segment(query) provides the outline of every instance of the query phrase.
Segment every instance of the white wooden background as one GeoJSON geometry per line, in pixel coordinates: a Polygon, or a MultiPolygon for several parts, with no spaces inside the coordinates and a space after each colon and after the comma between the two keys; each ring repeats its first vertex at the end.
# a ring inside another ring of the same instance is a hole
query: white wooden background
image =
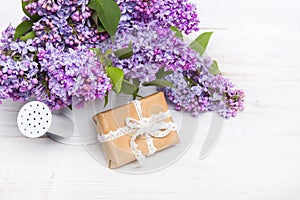
{"type": "MultiPolygon", "coordinates": [[[[99,199],[196,199],[212,200],[216,199],[229,200],[266,200],[270,199],[300,200],[300,138],[299,121],[300,61],[299,56],[300,41],[299,37],[300,31],[299,0],[223,0],[193,0],[198,4],[203,30],[215,30],[208,52],[210,56],[218,60],[225,75],[234,81],[239,88],[244,88],[247,96],[246,110],[235,119],[226,121],[222,138],[213,153],[204,160],[198,160],[199,151],[205,134],[200,134],[187,154],[179,161],[170,167],[157,173],[136,176],[118,173],[105,168],[97,162],[87,153],[83,147],[77,147],[61,145],[47,138],[32,140],[22,137],[14,126],[6,120],[17,110],[11,106],[10,111],[0,111],[0,199],[54,199],[86,200],[99,199]]],[[[15,26],[22,15],[19,6],[19,0],[1,1],[0,14],[0,26],[2,30],[11,21],[15,26]]],[[[199,125],[203,133],[207,131],[211,114],[204,114],[200,119],[199,125]]]]}

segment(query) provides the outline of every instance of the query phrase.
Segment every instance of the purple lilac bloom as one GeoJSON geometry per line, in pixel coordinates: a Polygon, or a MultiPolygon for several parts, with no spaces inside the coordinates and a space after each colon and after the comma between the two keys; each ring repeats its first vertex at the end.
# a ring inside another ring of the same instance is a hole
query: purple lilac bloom
{"type": "Polygon", "coordinates": [[[92,52],[83,46],[79,46],[76,50],[70,48],[64,51],[58,49],[51,45],[47,45],[46,50],[40,50],[38,56],[41,67],[41,72],[45,74],[44,80],[48,83],[37,89],[35,94],[40,101],[44,101],[51,109],[58,110],[72,104],[72,98],[74,94],[79,100],[76,106],[79,107],[83,107],[85,102],[97,99],[102,99],[111,88],[110,80],[105,73],[102,65],[92,52]]]}
{"type": "Polygon", "coordinates": [[[175,104],[175,110],[183,110],[189,112],[191,112],[193,116],[198,116],[199,112],[203,112],[209,110],[208,106],[209,104],[209,95],[207,92],[207,88],[205,88],[206,82],[209,78],[206,74],[211,75],[207,73],[212,63],[210,59],[205,59],[197,55],[198,63],[195,67],[198,67],[184,72],[175,72],[167,77],[165,78],[169,81],[173,83],[174,87],[172,88],[165,88],[165,93],[168,100],[175,104]],[[203,85],[197,83],[198,80],[202,81],[203,85]],[[194,82],[194,76],[197,76],[198,79],[194,82]],[[191,86],[194,85],[194,87],[191,86]]]}
{"type": "Polygon", "coordinates": [[[207,111],[216,111],[222,116],[226,118],[235,117],[238,111],[243,110],[244,98],[244,91],[235,89],[233,83],[228,80],[220,75],[214,76],[208,72],[212,65],[212,60],[208,58],[199,57],[200,63],[197,70],[188,70],[183,73],[176,72],[165,79],[173,83],[174,88],[165,88],[165,93],[169,101],[175,104],[175,110],[182,110],[191,112],[193,116],[199,115],[199,113],[207,111]]]}
{"type": "Polygon", "coordinates": [[[121,0],[117,1],[117,2],[120,7],[121,13],[121,18],[119,24],[119,29],[121,32],[126,31],[132,30],[133,29],[139,26],[140,22],[139,22],[134,18],[135,8],[135,4],[137,4],[133,1],[128,1],[130,2],[124,1],[119,1],[121,0]]]}
{"type": "Polygon", "coordinates": [[[217,110],[218,113],[222,116],[226,118],[235,117],[237,114],[237,112],[244,109],[244,94],[243,90],[240,90],[234,89],[234,84],[227,79],[219,75],[213,78],[210,82],[208,87],[211,92],[210,99],[211,101],[210,110],[217,110]]]}
{"type": "Polygon", "coordinates": [[[117,2],[120,6],[122,11],[122,16],[120,24],[121,31],[123,28],[126,30],[133,27],[138,23],[146,24],[154,21],[158,27],[171,28],[169,27],[173,26],[177,27],[180,31],[184,31],[187,35],[193,31],[197,31],[200,29],[198,27],[199,23],[198,16],[196,10],[196,6],[190,3],[186,0],[166,0],[162,1],[156,0],[117,0],[117,2]]]}
{"type": "Polygon", "coordinates": [[[38,64],[34,60],[34,54],[32,53],[36,51],[36,48],[34,46],[35,42],[31,39],[26,42],[18,40],[19,41],[13,41],[13,37],[16,30],[10,26],[2,33],[2,36],[0,42],[0,99],[6,99],[10,98],[16,101],[25,101],[30,98],[35,87],[39,84],[38,79],[38,64]]]}
{"type": "Polygon", "coordinates": [[[74,95],[76,99],[76,105],[74,105],[78,108],[82,108],[86,102],[90,102],[96,99],[103,99],[112,88],[112,85],[104,70],[102,65],[95,56],[92,52],[93,51],[87,51],[87,56],[85,62],[84,60],[85,66],[80,69],[79,74],[77,78],[74,90],[74,95]]]}
{"type": "Polygon", "coordinates": [[[53,23],[48,17],[44,17],[34,24],[33,29],[38,37],[44,42],[46,43],[46,42],[50,41],[53,43],[57,42],[61,42],[62,39],[58,33],[58,29],[57,24],[53,23]]]}
{"type": "MultiPolygon", "coordinates": [[[[40,19],[33,24],[33,29],[36,33],[37,37],[44,43],[42,44],[50,43],[59,48],[62,49],[65,47],[75,48],[80,45],[84,45],[88,47],[94,47],[98,43],[108,38],[108,33],[98,33],[96,25],[91,18],[92,12],[87,5],[90,0],[59,0],[55,1],[51,0],[39,0],[36,2],[31,2],[25,7],[30,14],[40,16],[40,19]]],[[[28,0],[23,0],[23,2],[28,2],[28,0]]]]}
{"type": "Polygon", "coordinates": [[[133,47],[133,56],[127,59],[121,60],[115,57],[112,57],[114,66],[118,67],[124,70],[127,78],[132,79],[138,78],[142,83],[146,82],[150,82],[156,79],[156,74],[161,68],[165,68],[165,70],[179,71],[181,72],[192,69],[195,66],[200,64],[197,58],[197,53],[186,45],[181,39],[175,37],[173,32],[170,29],[158,27],[154,23],[138,27],[133,30],[127,32],[117,34],[113,46],[111,41],[106,41],[101,44],[102,48],[117,50],[119,49],[126,48],[131,43],[133,47]]]}
{"type": "Polygon", "coordinates": [[[152,81],[156,79],[156,73],[162,68],[175,72],[165,79],[173,83],[174,88],[165,88],[164,90],[169,101],[175,104],[175,109],[192,112],[193,117],[204,111],[216,111],[222,116],[227,118],[236,116],[237,112],[243,109],[244,97],[244,91],[234,89],[234,85],[227,79],[219,75],[214,77],[209,71],[212,65],[212,59],[202,57],[188,46],[180,39],[176,38],[170,29],[173,25],[186,34],[199,30],[198,26],[199,22],[195,6],[186,0],[116,0],[121,10],[122,15],[117,34],[114,42],[105,39],[109,37],[107,33],[99,33],[96,25],[92,19],[92,12],[88,7],[89,0],[22,0],[29,3],[25,8],[31,15],[39,16],[39,20],[34,23],[33,29],[38,37],[25,41],[18,40],[13,41],[15,29],[10,26],[4,31],[0,40],[0,105],[2,100],[10,98],[14,100],[25,101],[33,95],[39,100],[48,104],[51,109],[58,110],[74,103],[77,108],[82,108],[86,102],[101,99],[110,91],[112,86],[100,62],[88,48],[97,47],[104,51],[125,48],[131,43],[133,47],[133,56],[127,59],[120,60],[113,53],[110,57],[115,66],[124,70],[127,78],[132,79],[137,78],[143,83],[152,81]],[[72,100],[75,95],[76,103],[72,100]]]}

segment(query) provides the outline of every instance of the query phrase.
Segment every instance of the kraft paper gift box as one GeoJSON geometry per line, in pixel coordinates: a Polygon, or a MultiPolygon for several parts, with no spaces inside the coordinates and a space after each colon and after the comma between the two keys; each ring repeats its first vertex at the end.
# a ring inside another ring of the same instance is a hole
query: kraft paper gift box
{"type": "Polygon", "coordinates": [[[173,121],[166,101],[163,93],[159,92],[149,96],[140,100],[136,100],[129,104],[112,109],[98,114],[93,117],[99,136],[99,140],[109,168],[117,168],[134,161],[138,160],[141,166],[145,161],[145,157],[152,155],[157,152],[176,144],[180,142],[176,131],[176,127],[173,121]]]}

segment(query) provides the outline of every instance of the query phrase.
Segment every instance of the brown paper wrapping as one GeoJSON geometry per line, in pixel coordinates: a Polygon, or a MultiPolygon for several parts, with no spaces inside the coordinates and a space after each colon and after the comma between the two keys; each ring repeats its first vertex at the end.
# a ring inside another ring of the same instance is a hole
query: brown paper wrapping
{"type": "MultiPolygon", "coordinates": [[[[125,121],[127,117],[130,117],[139,120],[138,115],[134,106],[132,103],[110,110],[103,112],[98,114],[93,117],[95,123],[99,134],[107,134],[111,131],[115,131],[118,129],[126,126],[125,121]]],[[[136,160],[136,159],[130,148],[130,141],[131,137],[135,132],[126,135],[105,143],[101,143],[104,154],[106,158],[107,164],[109,168],[115,168],[119,167],[136,160]]],[[[141,103],[143,117],[149,118],[152,114],[157,114],[168,111],[168,106],[163,93],[159,92],[149,96],[140,100],[142,104],[141,103]]],[[[178,137],[177,132],[173,131],[170,134],[163,138],[153,138],[153,142],[158,151],[159,151],[176,144],[180,142],[178,137]]],[[[148,154],[148,147],[146,141],[144,137],[138,137],[135,142],[138,144],[138,149],[142,151],[145,156],[148,154]]],[[[169,118],[164,121],[168,122],[172,121],[172,118],[169,118]]]]}

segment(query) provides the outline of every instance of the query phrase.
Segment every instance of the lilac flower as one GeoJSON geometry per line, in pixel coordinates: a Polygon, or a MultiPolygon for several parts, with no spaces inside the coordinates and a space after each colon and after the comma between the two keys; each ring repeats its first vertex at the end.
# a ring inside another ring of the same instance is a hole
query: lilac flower
{"type": "Polygon", "coordinates": [[[33,59],[34,56],[27,54],[32,54],[33,50],[34,52],[36,47],[32,46],[33,40],[28,40],[26,43],[19,40],[12,43],[15,30],[10,26],[2,33],[2,37],[0,40],[0,48],[1,52],[0,59],[0,90],[1,92],[0,99],[6,99],[10,98],[16,101],[25,101],[29,99],[32,94],[33,89],[35,88],[38,83],[37,80],[38,74],[38,65],[33,59]]]}
{"type": "Polygon", "coordinates": [[[72,98],[74,95],[79,99],[76,106],[82,108],[85,102],[97,99],[102,99],[111,88],[110,81],[104,72],[103,67],[95,56],[85,46],[81,46],[74,50],[70,48],[64,51],[59,50],[51,45],[47,45],[47,47],[44,51],[40,49],[39,58],[42,72],[46,73],[43,79],[47,81],[46,87],[38,87],[35,93],[39,100],[43,101],[53,109],[60,109],[72,104],[72,98]]]}
{"type": "Polygon", "coordinates": [[[138,27],[139,22],[134,18],[135,8],[136,3],[133,1],[128,1],[130,2],[124,1],[119,0],[119,1],[116,2],[119,4],[121,12],[121,18],[119,24],[119,31],[128,31],[133,29],[134,28],[138,27]]]}
{"type": "Polygon", "coordinates": [[[175,37],[173,32],[170,29],[157,27],[155,23],[150,23],[149,25],[139,26],[132,30],[125,33],[120,33],[116,35],[114,44],[108,40],[102,43],[100,47],[106,50],[109,49],[117,50],[122,48],[126,48],[131,43],[133,47],[133,56],[127,59],[121,60],[115,57],[112,57],[113,63],[116,67],[123,69],[127,77],[128,78],[133,79],[138,78],[142,83],[146,82],[150,82],[156,79],[156,74],[161,68],[165,68],[166,70],[179,71],[189,70],[195,66],[199,62],[197,59],[197,53],[191,49],[180,39],[175,37]]]}
{"type": "Polygon", "coordinates": [[[231,82],[227,79],[219,75],[214,77],[213,77],[211,81],[210,80],[209,88],[211,91],[211,110],[217,110],[218,113],[222,116],[226,118],[235,117],[237,114],[237,112],[244,109],[244,93],[242,90],[238,90],[234,89],[234,86],[232,82],[231,82]]]}
{"type": "Polygon", "coordinates": [[[198,55],[197,58],[200,60],[197,64],[198,68],[194,68],[188,71],[181,72],[176,72],[165,79],[173,83],[174,88],[165,88],[165,93],[168,100],[175,104],[175,109],[178,110],[185,110],[183,111],[191,112],[193,116],[197,116],[199,112],[203,112],[209,110],[208,106],[209,104],[209,96],[205,89],[202,85],[198,84],[193,80],[196,79],[190,75],[202,76],[204,84],[206,79],[203,75],[207,68],[209,69],[212,65],[205,65],[208,63],[205,58],[200,59],[198,55]],[[194,83],[193,87],[189,86],[194,83]],[[188,72],[190,73],[187,75],[188,72]]]}
{"type": "Polygon", "coordinates": [[[77,79],[77,84],[76,82],[74,91],[75,89],[74,95],[76,98],[75,103],[77,108],[82,108],[86,102],[90,102],[96,99],[104,99],[102,98],[106,96],[106,93],[110,91],[112,87],[108,78],[104,71],[103,69],[102,71],[101,65],[99,62],[91,63],[92,64],[94,64],[87,67],[83,68],[80,70],[80,74],[77,79]]]}
{"type": "Polygon", "coordinates": [[[209,73],[212,63],[211,59],[198,56],[200,61],[200,65],[197,65],[197,68],[185,71],[182,73],[177,72],[165,78],[174,84],[174,88],[165,88],[165,93],[169,101],[175,104],[175,110],[182,110],[191,112],[193,116],[199,115],[199,113],[207,111],[216,111],[222,116],[226,118],[235,117],[238,111],[243,110],[244,94],[243,90],[238,90],[234,89],[233,83],[228,80],[220,75],[214,76],[209,73]]]}
{"type": "Polygon", "coordinates": [[[0,41],[0,100],[9,98],[20,101],[24,101],[33,96],[46,103],[53,109],[59,109],[73,104],[80,109],[86,102],[101,99],[111,90],[111,84],[100,62],[89,49],[96,47],[104,51],[125,48],[132,43],[133,55],[129,58],[121,60],[114,54],[110,55],[114,66],[124,70],[127,79],[139,79],[141,83],[150,82],[156,79],[157,72],[161,69],[175,71],[172,75],[165,78],[174,84],[175,88],[164,88],[165,92],[169,101],[175,104],[175,110],[184,110],[190,112],[195,116],[202,112],[212,110],[227,118],[236,116],[237,112],[243,109],[244,94],[242,90],[236,90],[230,81],[221,76],[212,76],[209,71],[212,65],[212,60],[201,56],[189,47],[181,39],[176,38],[170,27],[175,27],[187,34],[199,30],[198,26],[199,22],[195,6],[186,0],[116,0],[122,14],[117,33],[113,42],[106,39],[109,37],[108,33],[98,33],[97,25],[92,18],[92,11],[88,6],[89,0],[22,0],[27,3],[25,7],[29,14],[39,18],[32,27],[38,37],[25,41],[13,40],[15,29],[10,26],[3,32],[0,41]],[[72,100],[76,96],[76,103],[72,100]]]}
{"type": "MultiPolygon", "coordinates": [[[[40,0],[37,2],[32,2],[27,5],[26,8],[31,14],[37,14],[42,18],[34,23],[33,29],[36,33],[37,37],[44,43],[42,44],[50,43],[58,48],[62,49],[66,47],[76,48],[77,46],[82,45],[89,47],[93,47],[100,42],[108,38],[108,33],[99,33],[96,25],[91,18],[92,12],[87,5],[90,0],[69,0],[61,1],[63,0],[54,1],[44,0],[40,0]]],[[[22,0],[25,2],[27,0],[22,0]]]]}
{"type": "Polygon", "coordinates": [[[155,22],[157,26],[165,28],[169,28],[173,26],[177,27],[180,31],[184,31],[187,35],[193,31],[197,31],[199,30],[198,26],[199,22],[197,14],[195,5],[187,2],[187,0],[166,0],[162,1],[154,0],[117,0],[117,3],[121,6],[123,16],[122,16],[120,24],[120,29],[126,28],[125,30],[129,27],[134,27],[136,23],[141,22],[142,24],[146,24],[151,22],[155,22]]]}
{"type": "Polygon", "coordinates": [[[0,47],[0,51],[2,52],[6,52],[10,49],[10,45],[13,40],[14,35],[15,31],[15,27],[14,29],[10,24],[2,33],[0,40],[1,45],[0,47]]]}
{"type": "Polygon", "coordinates": [[[196,11],[196,7],[194,4],[188,3],[188,0],[169,0],[165,1],[158,1],[161,3],[160,8],[165,8],[163,9],[159,9],[159,13],[157,14],[157,18],[160,23],[168,25],[177,27],[179,30],[183,31],[187,34],[189,34],[193,31],[199,31],[198,24],[201,22],[198,20],[198,16],[196,11]]]}
{"type": "Polygon", "coordinates": [[[17,52],[23,56],[24,56],[29,52],[27,51],[31,52],[34,52],[38,49],[32,45],[34,40],[30,39],[25,42],[24,41],[12,42],[10,45],[11,50],[12,50],[17,52]]]}
{"type": "Polygon", "coordinates": [[[43,41],[46,43],[47,42],[55,43],[56,42],[60,42],[61,40],[61,38],[59,34],[58,33],[58,28],[57,24],[53,23],[53,21],[47,17],[42,17],[38,22],[34,23],[33,29],[38,37],[43,41]]]}
{"type": "MultiPolygon", "coordinates": [[[[36,86],[37,82],[36,81],[37,75],[35,66],[37,66],[37,64],[33,61],[26,61],[31,63],[32,69],[24,70],[23,72],[22,65],[23,67],[22,61],[15,61],[13,60],[9,57],[7,57],[5,61],[5,62],[9,63],[9,66],[1,66],[0,69],[1,70],[0,77],[0,85],[1,89],[4,94],[5,95],[0,98],[3,99],[11,98],[15,101],[24,101],[29,99],[32,94],[32,89],[36,86]],[[31,72],[36,71],[33,73],[31,72]]],[[[2,58],[1,61],[3,61],[2,58]]]]}

